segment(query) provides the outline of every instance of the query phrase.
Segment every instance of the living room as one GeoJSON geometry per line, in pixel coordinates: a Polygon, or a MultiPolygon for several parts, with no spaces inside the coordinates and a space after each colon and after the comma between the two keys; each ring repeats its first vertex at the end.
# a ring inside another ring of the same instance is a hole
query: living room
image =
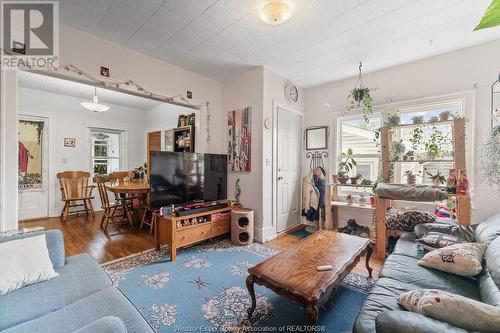
{"type": "Polygon", "coordinates": [[[407,332],[500,332],[498,252],[500,229],[498,153],[500,26],[498,1],[405,1],[376,0],[356,1],[214,0],[206,1],[61,1],[39,7],[2,0],[2,29],[13,32],[2,47],[0,146],[0,258],[7,268],[0,273],[0,332],[104,332],[245,331],[407,332]],[[19,16],[27,7],[52,24],[50,44],[42,21],[21,27],[34,18],[19,16]],[[16,30],[19,26],[50,46],[51,55],[32,48],[30,41],[16,30]]]}

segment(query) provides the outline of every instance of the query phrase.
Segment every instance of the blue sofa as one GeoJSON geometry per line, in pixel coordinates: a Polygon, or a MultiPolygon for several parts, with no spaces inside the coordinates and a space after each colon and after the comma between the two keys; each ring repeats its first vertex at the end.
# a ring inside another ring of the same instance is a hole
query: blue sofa
{"type": "Polygon", "coordinates": [[[7,237],[0,237],[0,243],[16,239],[31,237],[41,234],[45,234],[50,258],[54,268],[59,276],[43,282],[27,286],[8,293],[0,297],[0,331],[7,333],[66,333],[70,332],[81,333],[150,333],[154,332],[142,315],[134,306],[112,283],[108,276],[89,254],[80,254],[65,258],[63,234],[58,230],[43,231],[7,237]]]}

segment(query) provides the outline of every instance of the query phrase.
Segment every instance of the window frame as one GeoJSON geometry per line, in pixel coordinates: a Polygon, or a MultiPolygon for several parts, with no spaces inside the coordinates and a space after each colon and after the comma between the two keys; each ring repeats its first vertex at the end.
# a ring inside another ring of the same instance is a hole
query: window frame
{"type": "Polygon", "coordinates": [[[91,176],[91,179],[94,179],[94,166],[95,160],[118,160],[119,170],[127,170],[128,166],[126,153],[127,151],[128,133],[127,129],[122,128],[118,128],[110,126],[105,126],[87,125],[88,144],[89,168],[91,176]],[[118,135],[118,157],[109,156],[103,157],[94,155],[94,145],[93,134],[97,133],[107,133],[111,134],[118,135]]]}

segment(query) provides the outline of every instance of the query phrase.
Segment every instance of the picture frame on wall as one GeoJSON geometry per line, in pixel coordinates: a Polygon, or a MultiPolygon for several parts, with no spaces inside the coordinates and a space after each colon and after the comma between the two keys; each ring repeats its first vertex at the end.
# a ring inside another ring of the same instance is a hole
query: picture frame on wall
{"type": "Polygon", "coordinates": [[[75,147],[76,145],[76,138],[64,138],[64,146],[67,147],[75,147]]]}

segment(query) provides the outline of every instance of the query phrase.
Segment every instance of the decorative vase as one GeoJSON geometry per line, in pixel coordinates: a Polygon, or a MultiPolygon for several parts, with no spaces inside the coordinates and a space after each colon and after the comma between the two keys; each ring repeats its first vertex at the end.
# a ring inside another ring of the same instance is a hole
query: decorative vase
{"type": "Polygon", "coordinates": [[[448,111],[444,111],[440,113],[439,114],[439,120],[441,121],[445,121],[449,120],[450,112],[448,111]]]}

